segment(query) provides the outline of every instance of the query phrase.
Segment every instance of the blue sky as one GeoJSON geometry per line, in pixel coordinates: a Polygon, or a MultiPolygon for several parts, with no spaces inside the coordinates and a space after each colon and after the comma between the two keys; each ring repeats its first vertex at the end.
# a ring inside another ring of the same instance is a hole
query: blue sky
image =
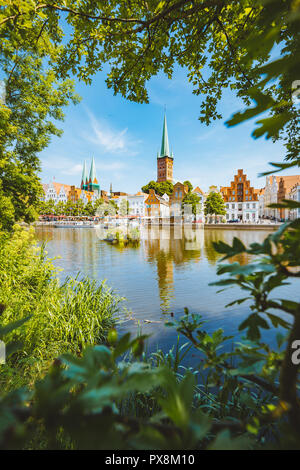
{"type": "MultiPolygon", "coordinates": [[[[164,105],[166,105],[169,137],[169,141],[174,153],[174,180],[179,181],[190,180],[194,186],[198,185],[205,191],[211,185],[229,185],[237,169],[243,168],[256,188],[264,187],[265,178],[258,178],[258,173],[270,169],[267,162],[282,161],[284,154],[284,147],[279,143],[273,143],[263,138],[255,140],[251,137],[253,121],[228,129],[224,123],[234,112],[243,109],[243,105],[230,91],[226,91],[219,108],[224,118],[220,121],[216,121],[209,127],[199,122],[200,106],[202,97],[193,95],[184,70],[178,68],[173,79],[169,80],[162,75],[153,78],[148,85],[150,104],[138,104],[127,101],[120,96],[113,96],[113,92],[106,87],[104,71],[96,75],[90,87],[78,82],[75,89],[83,99],[77,106],[71,105],[67,108],[65,121],[57,124],[65,131],[61,138],[53,138],[48,148],[40,154],[42,165],[42,181],[46,183],[52,180],[62,183],[80,185],[82,165],[85,158],[89,167],[92,156],[95,158],[97,174],[101,189],[108,190],[111,182],[115,191],[136,192],[145,184],[156,177],[156,156],[161,144],[164,105]]],[[[298,172],[291,170],[286,175],[298,172]]]]}

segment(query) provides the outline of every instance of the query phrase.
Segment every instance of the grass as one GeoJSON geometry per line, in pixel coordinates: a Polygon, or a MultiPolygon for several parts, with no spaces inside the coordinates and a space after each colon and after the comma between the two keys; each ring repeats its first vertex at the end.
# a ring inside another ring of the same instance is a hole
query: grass
{"type": "Polygon", "coordinates": [[[47,253],[44,246],[38,248],[33,230],[25,230],[17,226],[13,234],[0,233],[0,301],[5,307],[0,323],[4,325],[30,315],[30,320],[22,327],[14,332],[9,339],[23,342],[22,350],[12,356],[1,372],[0,385],[6,389],[10,389],[27,384],[31,385],[35,380],[43,376],[51,363],[58,355],[67,352],[79,355],[85,346],[105,342],[107,332],[116,322],[121,299],[110,290],[104,282],[100,284],[87,278],[68,278],[64,283],[60,284],[58,273],[51,260],[47,259],[47,253]]]}

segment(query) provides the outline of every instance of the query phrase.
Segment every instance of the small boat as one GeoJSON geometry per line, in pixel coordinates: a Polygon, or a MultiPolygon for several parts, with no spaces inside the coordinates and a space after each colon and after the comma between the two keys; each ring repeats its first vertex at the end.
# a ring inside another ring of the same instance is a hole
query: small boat
{"type": "Polygon", "coordinates": [[[92,221],[61,221],[54,224],[54,227],[59,228],[96,228],[100,226],[100,224],[92,221]]]}

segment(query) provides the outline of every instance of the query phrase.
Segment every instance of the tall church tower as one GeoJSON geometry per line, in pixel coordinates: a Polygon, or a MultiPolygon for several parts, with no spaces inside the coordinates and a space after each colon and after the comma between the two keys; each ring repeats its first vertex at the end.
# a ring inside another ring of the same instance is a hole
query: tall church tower
{"type": "Polygon", "coordinates": [[[170,153],[168,136],[167,126],[166,115],[164,115],[163,131],[161,148],[160,155],[158,152],[157,159],[157,182],[169,181],[172,182],[173,180],[173,153],[174,152],[170,153]]]}
{"type": "Polygon", "coordinates": [[[94,156],[92,159],[89,177],[88,184],[88,190],[91,191],[95,192],[99,194],[100,192],[100,186],[97,179],[96,174],[96,169],[95,165],[94,156]]]}
{"type": "Polygon", "coordinates": [[[88,176],[87,172],[86,159],[84,162],[82,174],[81,185],[81,189],[86,190],[88,189],[88,176]]]}

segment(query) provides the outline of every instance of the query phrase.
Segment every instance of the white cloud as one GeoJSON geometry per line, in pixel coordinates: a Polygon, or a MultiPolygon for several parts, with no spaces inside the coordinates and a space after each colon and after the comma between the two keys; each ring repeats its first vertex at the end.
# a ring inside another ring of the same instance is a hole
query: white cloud
{"type": "Polygon", "coordinates": [[[128,156],[133,156],[138,154],[137,147],[142,141],[132,139],[128,132],[128,128],[124,128],[123,130],[117,130],[112,127],[109,122],[103,119],[97,119],[93,113],[88,110],[86,111],[90,119],[91,131],[83,133],[84,137],[92,143],[98,146],[106,152],[113,154],[125,154],[128,156]]]}

